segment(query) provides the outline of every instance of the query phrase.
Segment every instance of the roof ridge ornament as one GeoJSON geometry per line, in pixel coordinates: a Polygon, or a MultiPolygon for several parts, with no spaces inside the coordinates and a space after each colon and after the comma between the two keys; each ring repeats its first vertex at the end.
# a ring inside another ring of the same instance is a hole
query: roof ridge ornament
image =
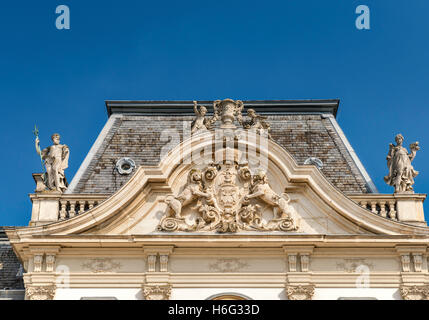
{"type": "Polygon", "coordinates": [[[235,120],[245,129],[252,130],[262,135],[266,135],[271,139],[270,131],[271,129],[269,123],[266,121],[267,117],[256,114],[255,109],[248,109],[247,114],[248,120],[243,120],[242,112],[245,104],[240,100],[225,99],[223,100],[215,100],[213,103],[213,108],[214,112],[212,117],[208,119],[204,118],[207,112],[207,108],[203,106],[198,107],[197,101],[193,101],[194,105],[194,110],[196,117],[193,121],[191,127],[191,134],[202,131],[210,130],[219,119],[221,122],[220,129],[236,129],[235,120]]]}

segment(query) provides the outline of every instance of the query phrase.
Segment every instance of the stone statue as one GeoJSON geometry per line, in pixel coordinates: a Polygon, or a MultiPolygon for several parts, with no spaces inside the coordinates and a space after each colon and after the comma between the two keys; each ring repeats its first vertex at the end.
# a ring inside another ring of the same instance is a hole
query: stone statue
{"type": "Polygon", "coordinates": [[[387,156],[387,163],[389,170],[389,174],[384,177],[385,182],[395,188],[395,193],[413,192],[414,178],[420,173],[414,169],[411,163],[415,157],[416,153],[420,148],[418,141],[410,145],[411,153],[408,153],[407,149],[402,146],[404,138],[400,133],[395,138],[397,145],[389,144],[389,152],[387,156]]]}
{"type": "Polygon", "coordinates": [[[36,137],[35,142],[35,147],[37,152],[41,157],[44,161],[44,164],[46,168],[45,184],[49,190],[55,190],[60,192],[64,192],[67,188],[68,184],[65,176],[64,171],[68,166],[69,152],[68,146],[60,144],[60,135],[56,133],[51,136],[53,143],[54,144],[42,150],[40,148],[40,142],[38,137],[36,137]]]}
{"type": "Polygon", "coordinates": [[[195,169],[190,171],[188,178],[188,182],[183,191],[176,197],[171,195],[167,196],[164,201],[170,209],[171,214],[168,216],[180,219],[182,218],[181,212],[183,207],[189,204],[200,197],[208,198],[211,196],[203,191],[202,176],[201,170],[195,169]]]}
{"type": "Polygon", "coordinates": [[[257,115],[254,109],[248,109],[247,111],[247,115],[250,119],[246,121],[242,122],[243,128],[248,129],[255,129],[257,133],[262,134],[266,133],[270,139],[271,137],[270,131],[271,129],[269,123],[265,121],[268,118],[265,116],[257,115]]]}
{"type": "Polygon", "coordinates": [[[267,117],[256,114],[255,109],[248,109],[247,114],[249,119],[244,121],[243,119],[242,112],[244,105],[241,100],[223,99],[225,100],[217,100],[213,102],[213,116],[210,118],[206,118],[207,108],[203,106],[198,107],[197,101],[193,101],[194,105],[194,111],[196,116],[191,125],[191,135],[201,130],[210,130],[219,119],[221,123],[220,128],[223,129],[236,129],[235,120],[246,129],[253,130],[258,134],[267,136],[271,138],[270,130],[271,132],[270,124],[266,121],[267,117]]]}
{"type": "Polygon", "coordinates": [[[195,133],[196,131],[203,130],[207,130],[207,119],[205,119],[205,114],[206,116],[207,111],[206,107],[202,106],[198,109],[197,101],[193,101],[194,105],[194,110],[196,117],[192,123],[191,126],[191,134],[195,133]]]}
{"type": "Polygon", "coordinates": [[[277,209],[275,215],[279,218],[291,218],[291,210],[289,204],[290,198],[284,194],[284,197],[277,195],[268,184],[268,180],[265,172],[261,170],[253,176],[252,183],[250,190],[251,193],[244,197],[244,200],[247,201],[252,198],[257,198],[269,205],[277,209]]]}

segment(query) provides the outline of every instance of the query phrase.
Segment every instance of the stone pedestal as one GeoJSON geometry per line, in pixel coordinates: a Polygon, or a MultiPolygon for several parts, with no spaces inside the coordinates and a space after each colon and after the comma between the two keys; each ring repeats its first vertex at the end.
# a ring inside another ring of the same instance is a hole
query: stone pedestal
{"type": "Polygon", "coordinates": [[[58,221],[59,209],[59,201],[61,197],[61,193],[57,192],[50,192],[46,193],[36,194],[31,194],[30,198],[33,204],[31,222],[30,220],[29,226],[35,226],[54,222],[58,221]]]}
{"type": "Polygon", "coordinates": [[[45,191],[47,188],[43,178],[44,174],[42,173],[33,173],[32,175],[34,180],[36,183],[36,187],[35,192],[38,193],[45,191]]]}
{"type": "Polygon", "coordinates": [[[402,222],[418,226],[427,226],[424,215],[423,202],[427,195],[423,194],[403,193],[405,194],[394,194],[396,201],[397,213],[397,217],[400,222],[402,222]]]}

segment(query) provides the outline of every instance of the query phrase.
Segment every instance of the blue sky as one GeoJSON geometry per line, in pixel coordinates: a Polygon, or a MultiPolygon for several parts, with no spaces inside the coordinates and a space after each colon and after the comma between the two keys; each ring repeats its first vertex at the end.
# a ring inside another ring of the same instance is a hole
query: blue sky
{"type": "MultiPolygon", "coordinates": [[[[33,124],[39,125],[42,147],[47,147],[53,132],[61,133],[63,143],[69,145],[71,154],[67,176],[71,180],[107,119],[104,100],[193,100],[233,98],[238,99],[341,99],[337,120],[381,193],[392,193],[392,188],[384,184],[383,176],[387,174],[386,157],[388,146],[399,132],[404,135],[406,146],[418,139],[421,149],[412,165],[421,173],[416,179],[415,190],[419,193],[429,192],[429,110],[427,106],[429,99],[429,36],[429,0],[399,1],[293,0],[271,1],[77,1],[19,1],[3,0],[0,5],[0,83],[1,109],[0,144],[2,148],[1,164],[3,180],[0,186],[0,225],[27,225],[31,217],[31,202],[28,197],[35,187],[31,174],[42,170],[40,161],[34,150],[33,124]],[[71,30],[55,29],[55,8],[62,3],[70,7],[71,30]],[[362,3],[370,8],[371,30],[358,30],[355,26],[355,9],[362,3]]],[[[428,217],[429,205],[425,205],[428,217]]]]}

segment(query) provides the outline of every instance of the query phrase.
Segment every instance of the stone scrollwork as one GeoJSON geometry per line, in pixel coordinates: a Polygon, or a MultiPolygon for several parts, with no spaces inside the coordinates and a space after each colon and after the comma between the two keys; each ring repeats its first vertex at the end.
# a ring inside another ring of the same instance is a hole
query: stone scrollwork
{"type": "Polygon", "coordinates": [[[94,273],[115,272],[115,271],[120,269],[122,265],[118,262],[114,262],[112,259],[108,258],[93,258],[86,262],[81,265],[82,269],[87,269],[93,272],[94,273]]]}
{"type": "Polygon", "coordinates": [[[418,175],[419,172],[415,170],[411,164],[415,157],[417,151],[420,149],[418,141],[410,145],[411,153],[408,153],[407,149],[402,146],[404,138],[400,133],[395,138],[397,145],[389,144],[389,151],[387,157],[387,163],[389,170],[389,174],[384,177],[385,182],[395,188],[395,193],[413,193],[414,178],[418,175]]]}
{"type": "Polygon", "coordinates": [[[248,267],[249,265],[248,263],[240,259],[236,258],[223,258],[221,259],[217,259],[215,263],[210,264],[209,267],[212,270],[219,272],[236,272],[240,271],[244,268],[248,267]]]}
{"type": "Polygon", "coordinates": [[[413,253],[414,271],[417,272],[422,272],[422,267],[423,261],[422,254],[414,253],[413,253]]]}
{"type": "Polygon", "coordinates": [[[164,284],[160,285],[156,284],[152,285],[153,284],[149,285],[144,285],[143,288],[143,294],[146,300],[169,300],[171,295],[171,285],[167,284],[164,284]]]}
{"type": "Polygon", "coordinates": [[[402,255],[401,256],[402,271],[404,272],[409,272],[411,271],[410,264],[410,255],[408,254],[404,254],[402,255]]]}
{"type": "Polygon", "coordinates": [[[47,254],[46,257],[46,271],[49,272],[53,272],[55,268],[55,264],[56,256],[53,254],[47,254]]]}
{"type": "Polygon", "coordinates": [[[271,189],[265,172],[260,170],[253,177],[247,165],[238,163],[234,161],[225,161],[217,164],[211,164],[203,170],[197,169],[190,170],[187,182],[182,192],[178,196],[169,195],[164,200],[167,205],[167,211],[158,225],[158,230],[163,231],[216,231],[221,233],[230,232],[236,232],[240,230],[255,231],[294,231],[298,229],[294,222],[294,209],[289,204],[290,199],[286,194],[278,195],[271,189]],[[197,203],[193,208],[196,217],[195,221],[188,222],[181,209],[192,203],[197,203]],[[270,207],[273,213],[273,219],[266,221],[262,217],[262,207],[270,207]]]}
{"type": "Polygon", "coordinates": [[[49,285],[47,286],[27,286],[25,292],[26,296],[26,300],[51,300],[54,298],[56,289],[54,285],[49,285]]]}
{"type": "Polygon", "coordinates": [[[245,129],[254,131],[259,134],[272,138],[270,133],[271,129],[270,124],[266,121],[267,117],[257,114],[254,109],[247,109],[247,115],[248,119],[244,121],[242,113],[244,108],[244,103],[240,100],[225,99],[223,100],[217,100],[213,102],[213,116],[210,118],[206,118],[207,110],[205,106],[198,106],[197,101],[194,101],[194,108],[195,118],[191,125],[191,134],[212,129],[215,123],[219,120],[221,121],[220,129],[236,129],[235,120],[245,129]]]}
{"type": "Polygon", "coordinates": [[[429,287],[428,285],[418,286],[414,285],[416,286],[401,286],[400,291],[403,299],[406,300],[429,300],[429,287]]]}
{"type": "Polygon", "coordinates": [[[289,300],[312,300],[313,296],[314,296],[315,286],[311,284],[309,285],[286,285],[286,292],[289,300]]]}
{"type": "Polygon", "coordinates": [[[36,272],[40,272],[42,271],[43,259],[43,254],[35,254],[33,260],[33,271],[36,272]]]}

